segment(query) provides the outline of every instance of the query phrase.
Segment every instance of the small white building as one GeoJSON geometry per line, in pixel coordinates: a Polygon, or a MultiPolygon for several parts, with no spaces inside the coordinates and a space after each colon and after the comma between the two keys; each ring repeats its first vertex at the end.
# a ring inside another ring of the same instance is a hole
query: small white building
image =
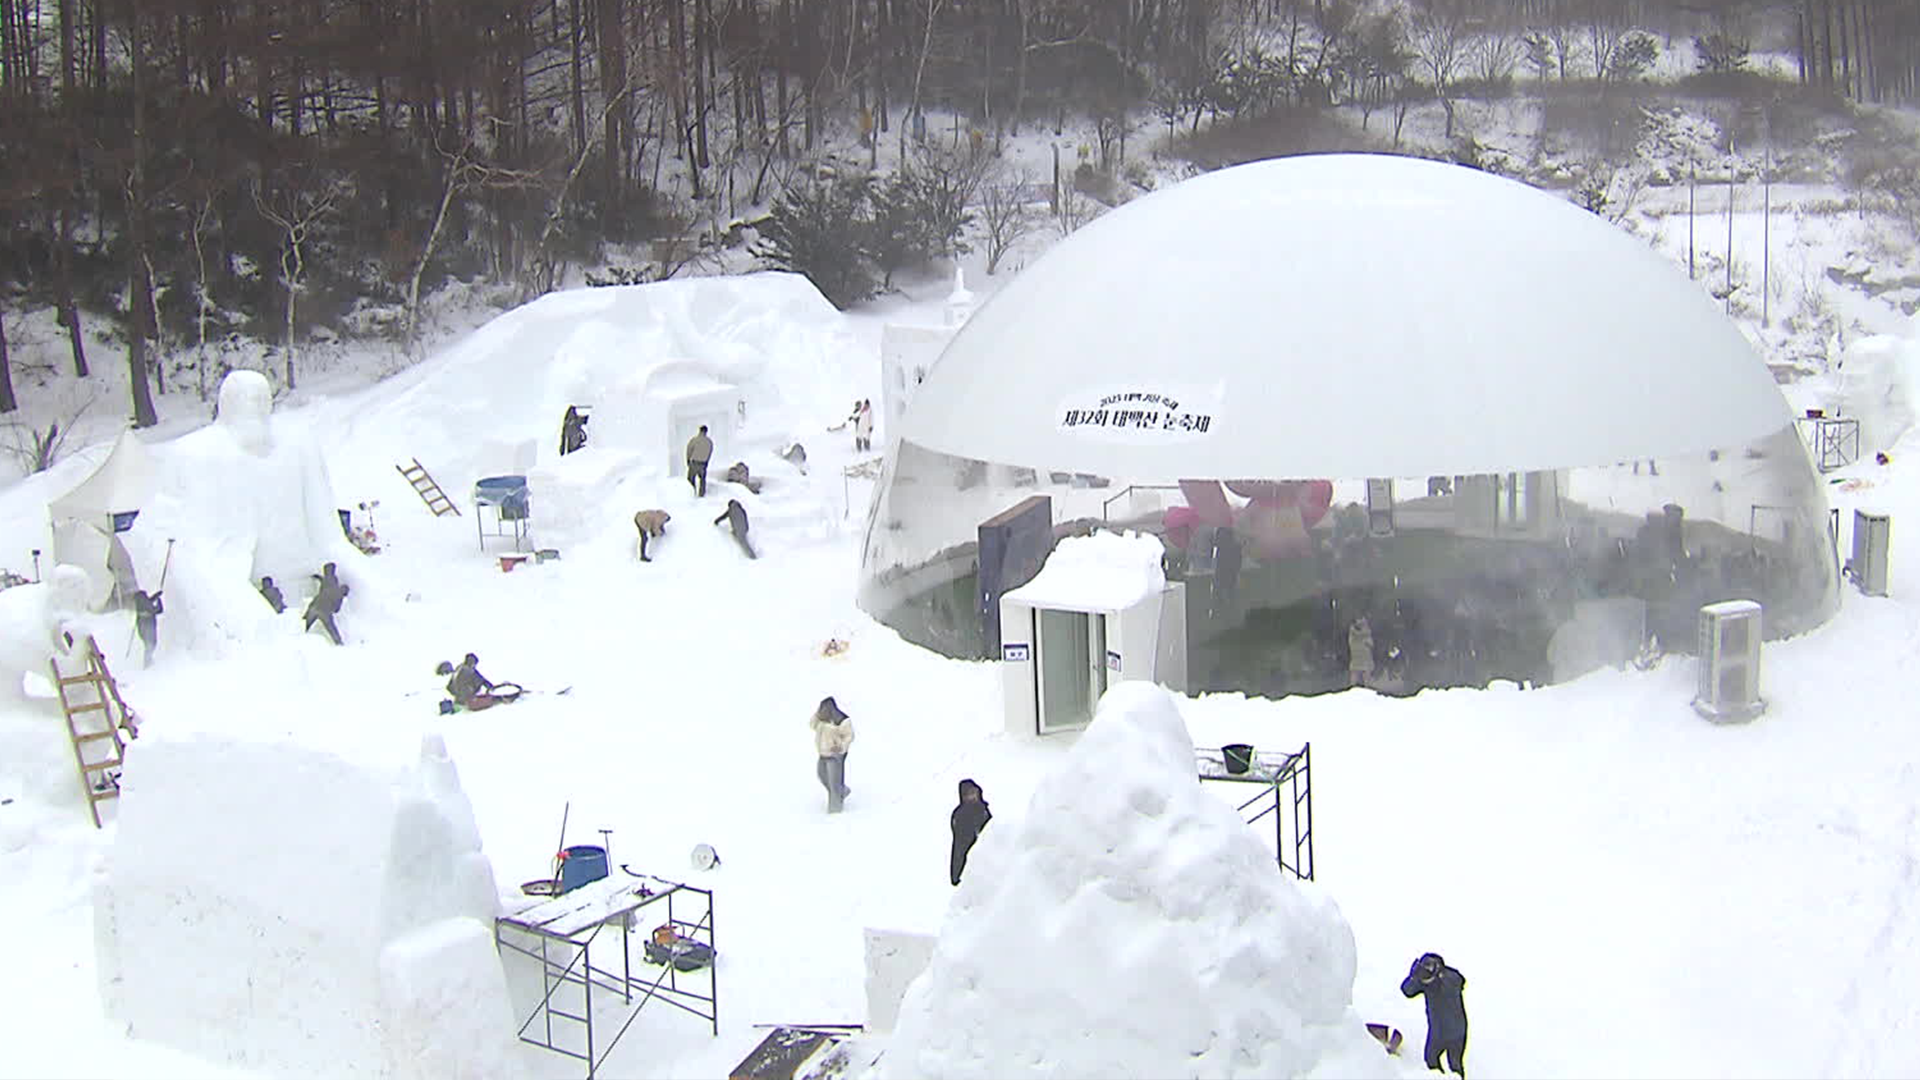
{"type": "Polygon", "coordinates": [[[1090,723],[1100,697],[1112,683],[1128,680],[1152,681],[1180,691],[1186,687],[1185,583],[1167,582],[1161,563],[1164,547],[1153,535],[1105,533],[1062,539],[1033,580],[1001,597],[1001,654],[1008,732],[1026,738],[1083,728],[1090,723]]]}
{"type": "Polygon", "coordinates": [[[598,445],[638,451],[647,465],[657,467],[670,476],[684,473],[686,444],[704,424],[715,446],[713,460],[722,470],[744,412],[744,396],[738,386],[716,374],[708,365],[692,360],[671,360],[639,370],[591,407],[588,447],[598,445]]]}
{"type": "Polygon", "coordinates": [[[884,324],[881,339],[883,438],[891,439],[901,429],[907,408],[915,392],[937,363],[943,352],[971,315],[975,307],[975,295],[966,288],[962,271],[956,267],[954,288],[943,304],[943,325],[938,327],[898,324],[884,324]]]}

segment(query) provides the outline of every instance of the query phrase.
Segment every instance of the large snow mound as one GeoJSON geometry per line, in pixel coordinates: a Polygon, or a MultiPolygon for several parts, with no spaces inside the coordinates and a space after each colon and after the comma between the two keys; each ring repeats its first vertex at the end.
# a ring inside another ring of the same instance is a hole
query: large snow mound
{"type": "MultiPolygon", "coordinates": [[[[737,436],[742,446],[757,441],[777,443],[843,415],[855,388],[842,377],[843,357],[858,349],[846,318],[801,275],[772,272],[555,292],[505,314],[388,385],[368,406],[342,417],[349,434],[407,432],[408,452],[428,466],[443,488],[463,507],[475,478],[526,468],[511,449],[532,444],[539,464],[556,459],[560,420],[569,404],[598,409],[617,397],[650,391],[671,396],[690,375],[736,387],[746,410],[737,436]]],[[[598,428],[588,426],[589,447],[610,448],[598,428]]],[[[731,462],[715,460],[716,475],[731,462]]]]}
{"type": "Polygon", "coordinates": [[[989,824],[973,853],[926,972],[908,989],[881,1073],[915,1078],[1393,1076],[1394,1068],[1351,1008],[1357,951],[1351,930],[1331,899],[1316,887],[1286,878],[1243,820],[1199,788],[1191,738],[1167,690],[1130,681],[1108,691],[1093,722],[1057,769],[1038,784],[1022,821],[989,824]]]}

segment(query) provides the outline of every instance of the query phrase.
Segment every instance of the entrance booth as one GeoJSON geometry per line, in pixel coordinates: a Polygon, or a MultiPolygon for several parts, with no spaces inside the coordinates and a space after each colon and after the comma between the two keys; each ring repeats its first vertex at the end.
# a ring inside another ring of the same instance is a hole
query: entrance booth
{"type": "Polygon", "coordinates": [[[1029,738],[1085,728],[1109,684],[1139,678],[1183,691],[1186,683],[1185,583],[1167,583],[1160,563],[1164,546],[1152,535],[1103,533],[1061,540],[1032,581],[1000,597],[1001,657],[1008,732],[1029,738]]]}

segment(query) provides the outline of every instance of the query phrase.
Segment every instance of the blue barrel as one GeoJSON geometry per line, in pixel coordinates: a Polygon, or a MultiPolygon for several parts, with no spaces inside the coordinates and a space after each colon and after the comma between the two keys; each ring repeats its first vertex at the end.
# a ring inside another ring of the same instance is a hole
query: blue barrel
{"type": "Polygon", "coordinates": [[[603,847],[581,845],[566,848],[560,870],[560,893],[566,893],[580,886],[608,877],[607,855],[603,847]]]}

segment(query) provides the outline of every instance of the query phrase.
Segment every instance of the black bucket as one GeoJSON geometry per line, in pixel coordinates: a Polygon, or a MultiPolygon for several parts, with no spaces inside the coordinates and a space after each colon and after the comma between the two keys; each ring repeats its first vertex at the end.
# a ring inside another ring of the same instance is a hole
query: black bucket
{"type": "Polygon", "coordinates": [[[1251,769],[1255,748],[1249,744],[1230,744],[1222,747],[1224,765],[1228,774],[1239,775],[1247,773],[1251,769]]]}

